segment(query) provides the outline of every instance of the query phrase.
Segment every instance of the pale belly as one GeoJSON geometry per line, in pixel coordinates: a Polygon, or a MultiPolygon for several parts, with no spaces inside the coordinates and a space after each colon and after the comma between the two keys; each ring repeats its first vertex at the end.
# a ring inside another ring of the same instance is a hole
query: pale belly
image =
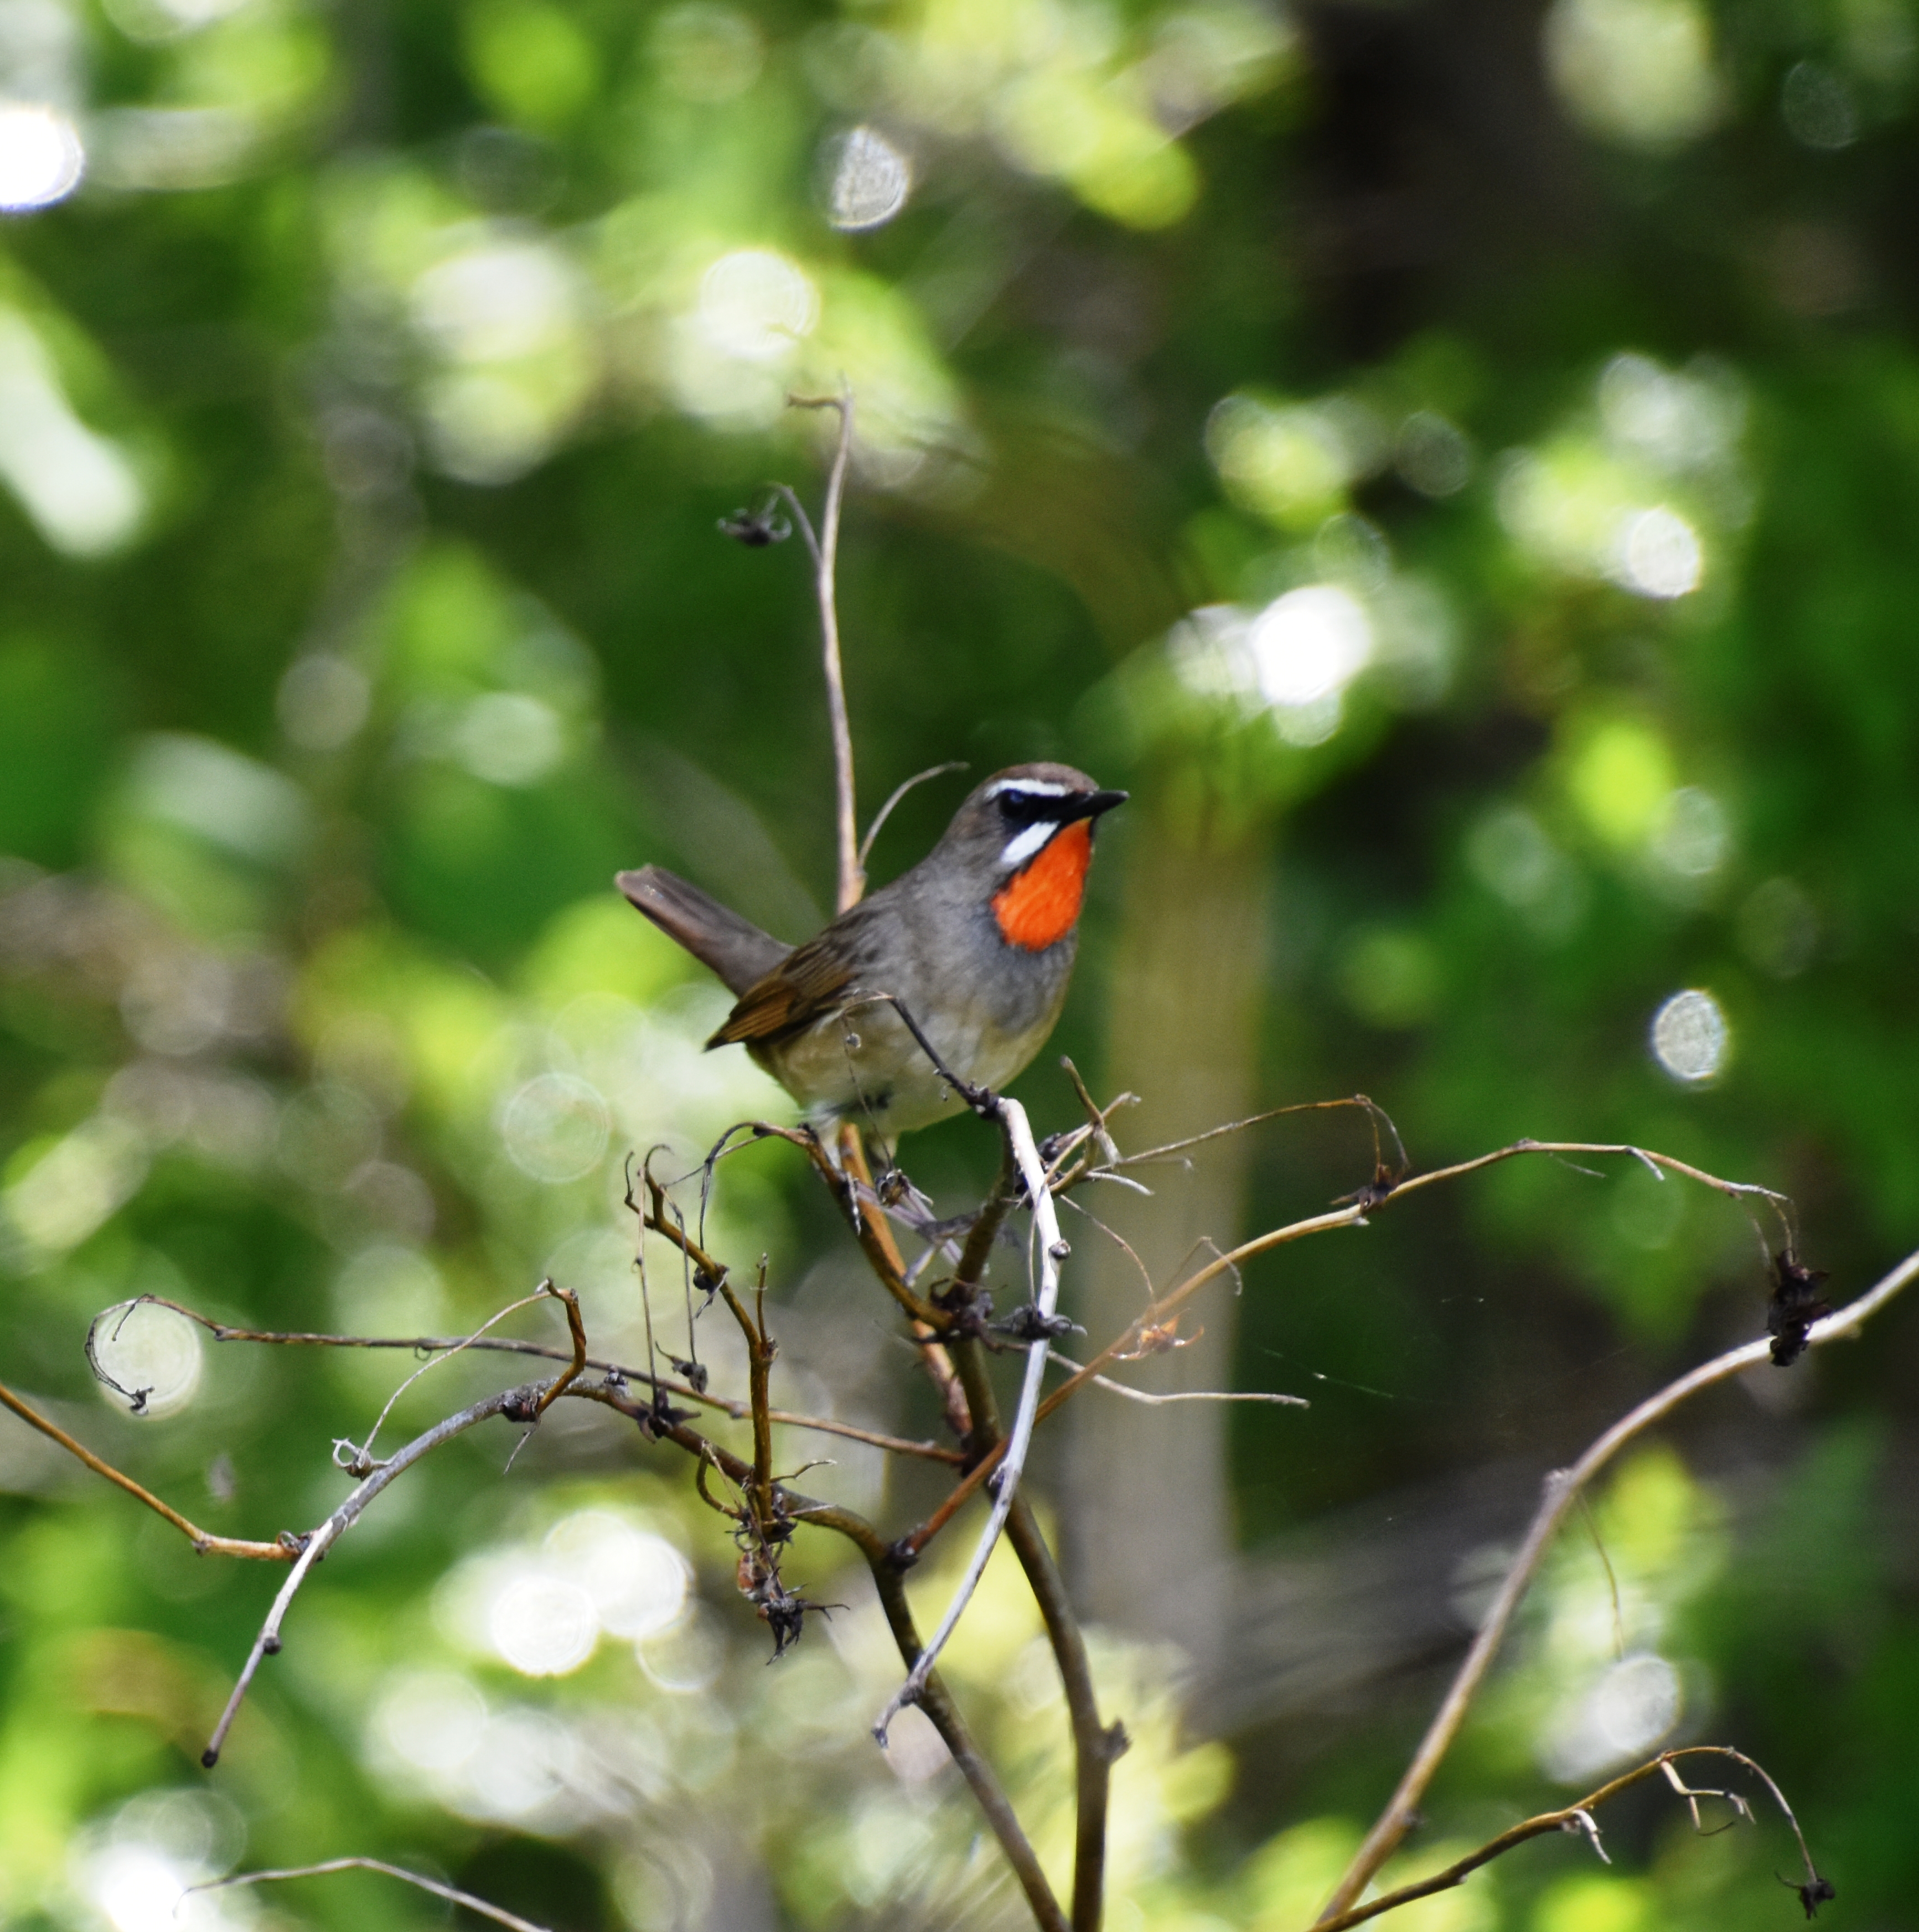
{"type": "MultiPolygon", "coordinates": [[[[964,1111],[966,1102],[941,1076],[894,1012],[877,1004],[825,1021],[771,1048],[754,1047],[754,1056],[814,1116],[851,1120],[890,1143],[897,1136],[964,1111]]],[[[967,1022],[921,1023],[942,1061],[958,1076],[978,1085],[997,1088],[1024,1069],[1051,1030],[1055,1015],[1049,1012],[1041,1023],[1016,1035],[967,1022]]]]}

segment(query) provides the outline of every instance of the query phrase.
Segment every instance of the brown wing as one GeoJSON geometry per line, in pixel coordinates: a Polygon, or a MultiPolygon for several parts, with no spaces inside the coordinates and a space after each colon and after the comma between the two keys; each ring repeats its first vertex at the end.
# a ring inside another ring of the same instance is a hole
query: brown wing
{"type": "Polygon", "coordinates": [[[836,925],[793,951],[778,966],[744,991],[727,1021],[706,1043],[709,1048],[731,1042],[771,1039],[802,1028],[831,1011],[839,996],[851,984],[856,972],[843,928],[836,925]]]}

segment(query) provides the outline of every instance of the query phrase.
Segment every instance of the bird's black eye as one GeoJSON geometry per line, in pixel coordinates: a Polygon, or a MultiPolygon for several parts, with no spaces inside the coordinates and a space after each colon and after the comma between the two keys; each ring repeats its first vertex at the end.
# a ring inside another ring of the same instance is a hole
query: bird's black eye
{"type": "Polygon", "coordinates": [[[1003,820],[1008,826],[1023,827],[1060,816],[1061,800],[1058,794],[1043,794],[1011,787],[998,794],[996,802],[1003,820]]]}

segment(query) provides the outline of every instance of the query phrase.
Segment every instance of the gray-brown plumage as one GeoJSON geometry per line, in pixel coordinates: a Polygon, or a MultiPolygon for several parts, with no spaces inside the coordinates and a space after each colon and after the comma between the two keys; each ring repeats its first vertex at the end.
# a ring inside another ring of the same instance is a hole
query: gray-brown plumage
{"type": "Polygon", "coordinates": [[[617,884],[636,908],[710,968],[738,996],[733,1012],[707,1046],[740,1042],[812,1114],[858,1120],[887,1141],[957,1111],[963,1106],[881,994],[902,1003],[949,1069],[972,1084],[997,1088],[1024,1068],[1051,1032],[1065,1000],[1075,952],[1077,925],[1095,821],[1126,794],[1099,790],[1086,775],[1059,764],[1032,764],[1000,772],[973,790],[926,859],[833,921],[811,940],[791,950],[696,888],[655,866],[620,874],[617,884]]]}

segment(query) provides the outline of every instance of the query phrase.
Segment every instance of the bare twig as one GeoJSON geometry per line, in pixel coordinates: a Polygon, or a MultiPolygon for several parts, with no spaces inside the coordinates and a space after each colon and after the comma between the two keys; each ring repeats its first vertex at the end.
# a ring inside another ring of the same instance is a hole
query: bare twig
{"type": "MultiPolygon", "coordinates": [[[[961,1715],[936,1670],[926,1680],[918,1703],[945,1742],[1015,1872],[1041,1932],[1069,1932],[1068,1922],[1004,1791],[969,1733],[961,1715]]],[[[798,1520],[837,1530],[854,1542],[866,1558],[902,1660],[911,1669],[923,1654],[895,1552],[864,1520],[834,1505],[801,1505],[789,1498],[788,1511],[798,1520]]]]}
{"type": "Polygon", "coordinates": [[[1796,1818],[1774,1781],[1755,1761],[1728,1746],[1696,1745],[1669,1750],[1614,1779],[1575,1804],[1527,1819],[1428,1877],[1320,1918],[1315,1932],[1338,1932],[1461,1884],[1468,1875],[1523,1843],[1556,1832],[1576,1832],[1585,1835],[1601,1859],[1606,1859],[1593,1813],[1613,1798],[1656,1775],[1663,1774],[1689,1807],[1695,1826],[1702,1832],[1696,1803],[1701,1797],[1721,1797],[1748,1820],[1752,1816],[1749,1804],[1735,1792],[1689,1788],[1676,1771],[1677,1760],[1707,1755],[1732,1760],[1764,1782],[1794,1829],[1809,1880],[1803,1891],[1821,1900],[1832,1895],[1831,1888],[1815,1870],[1796,1818]]]}
{"type": "MultiPolygon", "coordinates": [[[[574,1350],[520,1339],[485,1336],[386,1337],[302,1331],[257,1331],[224,1324],[184,1304],[155,1296],[141,1298],[181,1313],[207,1330],[216,1341],[272,1345],[402,1350],[420,1353],[447,1352],[464,1346],[476,1352],[507,1353],[565,1363],[573,1358],[574,1350]]],[[[775,1424],[837,1436],[893,1454],[953,1464],[963,1460],[960,1451],[935,1442],[902,1438],[831,1418],[773,1408],[768,1414],[775,1424]]],[[[665,1395],[720,1412],[735,1420],[746,1420],[752,1412],[746,1402],[713,1394],[633,1366],[588,1354],[582,1367],[653,1387],[665,1395]]]]}
{"type": "MultiPolygon", "coordinates": [[[[1762,1340],[1728,1352],[1681,1376],[1639,1405],[1599,1437],[1573,1466],[1548,1478],[1542,1502],[1476,1636],[1406,1772],[1326,1906],[1323,1926],[1347,1910],[1410,1828],[1420,1799],[1455,1737],[1537,1568],[1577,1496],[1593,1477],[1627,1444],[1698,1392],[1769,1360],[1770,1343],[1762,1340]]],[[[1816,1347],[1855,1334],[1860,1326],[1919,1274],[1919,1251],[1914,1251],[1855,1300],[1812,1326],[1808,1345],[1816,1347]]],[[[1728,1192],[1733,1184],[1714,1183],[1728,1192]]]]}
{"type": "Polygon", "coordinates": [[[546,1929],[473,1895],[425,1876],[368,1856],[344,1856],[308,1865],[241,1874],[187,1888],[187,1895],[265,1882],[322,1876],[350,1870],[365,1870],[392,1877],[509,1928],[509,1932],[546,1932],[546,1929]]]}
{"type": "MultiPolygon", "coordinates": [[[[936,1670],[926,1680],[919,1703],[946,1743],[1027,1896],[1041,1932],[1070,1932],[1066,1919],[1006,1795],[969,1733],[936,1670]]],[[[904,1663],[912,1669],[923,1653],[904,1588],[904,1570],[897,1552],[868,1522],[848,1509],[809,1498],[780,1482],[775,1485],[775,1508],[787,1520],[833,1530],[852,1540],[866,1559],[904,1663]]],[[[671,1442],[695,1456],[702,1473],[710,1466],[741,1489],[752,1480],[752,1466],[678,1420],[667,1420],[608,1384],[574,1387],[572,1395],[606,1405],[635,1421],[652,1437],[671,1442]]]]}
{"type": "MultiPolygon", "coordinates": [[[[1093,1384],[1140,1404],[1156,1406],[1183,1402],[1240,1402],[1310,1408],[1309,1400],[1293,1395],[1263,1391],[1188,1390],[1155,1393],[1136,1388],[1096,1372],[1091,1378],[1093,1384]]],[[[1081,1366],[1056,1349],[1052,1352],[1052,1359],[1070,1370],[1077,1372],[1081,1366]]]]}
{"type": "Polygon", "coordinates": [[[945,774],[967,769],[966,760],[953,760],[929,767],[902,782],[885,801],[873,819],[858,848],[856,860],[863,879],[864,867],[878,833],[897,805],[917,785],[945,774]]]}
{"type": "Polygon", "coordinates": [[[574,1357],[563,1372],[549,1384],[538,1401],[535,1413],[536,1421],[577,1379],[587,1366],[587,1342],[576,1293],[572,1290],[556,1287],[549,1279],[541,1282],[539,1294],[561,1301],[570,1330],[574,1357]]]}
{"type": "MultiPolygon", "coordinates": [[[[1371,1214],[1416,1192],[1524,1154],[1559,1155],[1570,1152],[1621,1154],[1658,1164],[1734,1198],[1755,1196],[1767,1198],[1782,1214],[1785,1197],[1755,1185],[1725,1180],[1673,1158],[1623,1144],[1548,1143],[1526,1139],[1471,1160],[1402,1179],[1376,1180],[1332,1210],[1262,1233],[1215,1258],[1150,1304],[1124,1330],[1041,1402],[1038,1418],[1043,1420],[1116,1360],[1125,1359],[1131,1345],[1146,1330],[1163,1325],[1167,1318],[1212,1282],[1260,1254],[1333,1229],[1364,1226],[1371,1214]]],[[[919,1554],[997,1467],[1002,1451],[996,1450],[972,1468],[934,1513],[904,1540],[906,1547],[919,1554]]],[[[1836,1322],[1863,1321],[1872,1311],[1868,1297],[1815,1324],[1809,1332],[1813,1339],[1832,1339],[1836,1322]]],[[[1356,1096],[1351,1102],[1314,1103],[1324,1106],[1371,1104],[1356,1096]]],[[[1770,1353],[1770,1344],[1756,1344],[1761,1359],[1770,1353]]]]}
{"type": "Polygon", "coordinates": [[[865,886],[857,824],[852,746],[845,700],[836,609],[836,568],[842,503],[854,432],[854,401],[848,391],[833,398],[788,398],[791,407],[835,410],[839,416],[839,436],[826,489],[817,542],[805,524],[815,567],[815,587],[822,632],[823,656],[835,764],[838,872],[836,910],[843,913],[859,900],[865,886]]]}
{"type": "Polygon", "coordinates": [[[1069,1250],[1061,1237],[1053,1197],[1025,1111],[1019,1102],[998,1095],[992,1102],[1031,1198],[1039,1261],[1036,1334],[1029,1344],[1026,1370],[1013,1428],[996,1453],[999,1474],[993,1509],[958,1589],[924,1654],[875,1724],[875,1732],[884,1743],[887,1725],[899,1709],[917,1699],[927,1673],[947,1641],[976,1588],[1013,1504],[1038,1414],[1050,1340],[1048,1326],[1056,1312],[1059,1284],[1059,1264],[1069,1250]]]}
{"type": "Polygon", "coordinates": [[[380,1492],[407,1468],[453,1437],[497,1414],[516,1412],[530,1418],[539,1390],[524,1387],[494,1393],[439,1422],[370,1472],[323,1522],[300,1541],[293,1570],[277,1595],[201,1759],[209,1769],[216,1763],[228,1733],[261,1660],[281,1648],[280,1629],[291,1602],[313,1568],[380,1492]]]}
{"type": "Polygon", "coordinates": [[[544,1280],[533,1294],[507,1304],[482,1324],[473,1336],[457,1341],[452,1348],[423,1364],[390,1394],[363,1443],[357,1445],[344,1438],[335,1444],[335,1460],[344,1470],[356,1477],[365,1476],[376,1466],[371,1452],[374,1442],[398,1402],[422,1376],[454,1355],[473,1346],[473,1341],[509,1316],[548,1296],[553,1285],[544,1280]],[[352,1451],[350,1456],[343,1458],[340,1453],[343,1448],[352,1451]]]}
{"type": "Polygon", "coordinates": [[[86,1466],[145,1504],[187,1536],[197,1552],[283,1562],[293,1562],[299,1553],[297,1544],[280,1541],[263,1543],[221,1537],[204,1530],[89,1449],[5,1387],[0,1384],[0,1404],[65,1450],[86,1466]]]}

